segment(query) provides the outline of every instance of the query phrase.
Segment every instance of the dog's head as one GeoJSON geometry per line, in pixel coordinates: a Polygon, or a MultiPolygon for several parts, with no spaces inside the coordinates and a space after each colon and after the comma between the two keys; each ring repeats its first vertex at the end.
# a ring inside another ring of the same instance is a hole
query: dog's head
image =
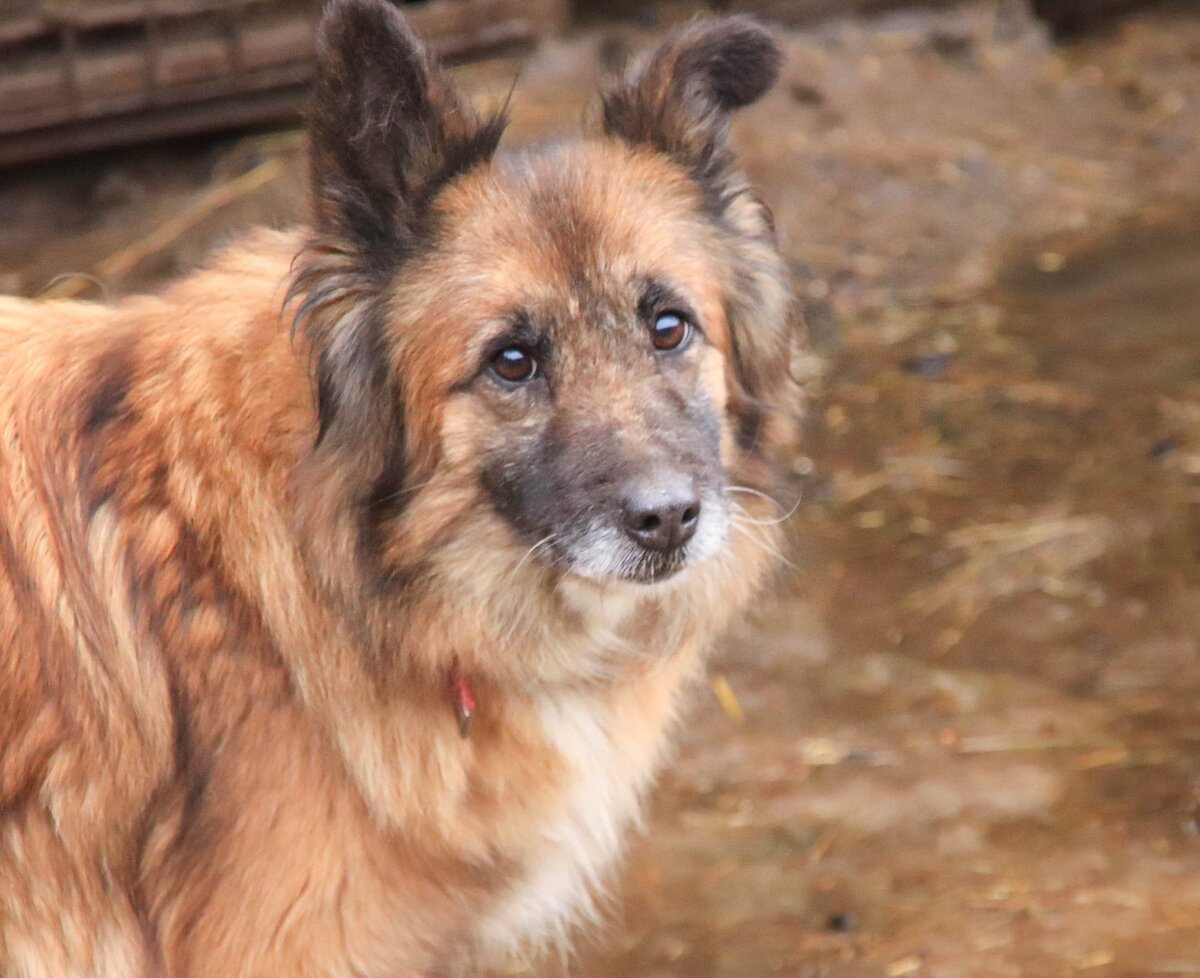
{"type": "Polygon", "coordinates": [[[297,271],[298,321],[314,361],[320,429],[313,455],[349,492],[357,552],[381,581],[402,579],[443,559],[511,569],[524,565],[601,583],[661,581],[712,558],[728,545],[736,487],[767,487],[793,425],[788,292],[768,213],[735,169],[727,138],[730,111],[756,100],[775,80],[781,55],[766,30],[745,17],[699,22],[672,37],[603,92],[598,130],[580,142],[497,155],[504,116],[478,117],[385,0],[334,0],[322,25],[311,137],[317,232],[297,271]]]}

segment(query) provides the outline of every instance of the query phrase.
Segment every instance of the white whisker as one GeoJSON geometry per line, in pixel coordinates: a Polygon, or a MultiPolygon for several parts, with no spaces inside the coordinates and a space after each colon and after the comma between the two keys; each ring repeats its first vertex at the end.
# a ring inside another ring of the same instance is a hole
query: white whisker
{"type": "Polygon", "coordinates": [[[767,537],[763,528],[763,522],[750,519],[743,515],[746,511],[734,503],[735,512],[731,513],[730,524],[742,532],[748,541],[780,561],[791,569],[796,569],[794,563],[788,559],[779,546],[767,537]]]}
{"type": "Polygon", "coordinates": [[[532,545],[525,553],[513,569],[512,573],[517,573],[527,560],[531,558],[537,550],[552,543],[556,538],[556,533],[550,533],[532,545]]]}
{"type": "MultiPolygon", "coordinates": [[[[796,512],[803,501],[803,491],[798,495],[796,501],[790,508],[786,508],[783,504],[768,494],[746,486],[734,485],[726,487],[726,493],[733,493],[739,492],[755,496],[769,502],[781,511],[786,510],[782,516],[775,520],[767,521],[758,521],[765,525],[773,525],[784,522],[796,512]]],[[[750,518],[748,512],[745,517],[750,518]]]]}
{"type": "Polygon", "coordinates": [[[738,485],[725,486],[725,492],[730,493],[741,492],[761,498],[771,503],[781,510],[785,508],[780,502],[768,494],[756,489],[750,487],[738,485]]]}
{"type": "MultiPolygon", "coordinates": [[[[803,493],[801,493],[791,508],[778,518],[770,520],[756,520],[741,506],[731,500],[731,504],[741,512],[745,521],[757,525],[768,526],[777,525],[784,522],[794,515],[803,501],[803,493]]],[[[766,494],[743,486],[731,486],[726,488],[726,492],[742,492],[762,498],[770,502],[782,511],[784,506],[773,498],[766,494]]]]}

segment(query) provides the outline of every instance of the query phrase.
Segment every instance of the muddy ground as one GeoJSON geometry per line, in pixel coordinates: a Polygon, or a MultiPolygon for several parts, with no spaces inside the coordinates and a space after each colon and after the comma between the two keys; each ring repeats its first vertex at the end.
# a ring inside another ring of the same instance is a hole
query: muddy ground
{"type": "MultiPolygon", "coordinates": [[[[773,208],[805,312],[811,351],[793,365],[810,390],[808,447],[796,461],[797,497],[778,500],[790,517],[793,568],[712,662],[713,692],[702,688],[604,931],[568,968],[581,978],[754,978],[771,975],[841,978],[1200,975],[1200,123],[1200,11],[1191,3],[1140,16],[1068,48],[1054,49],[1014,2],[784,30],[789,62],[780,88],[737,123],[741,157],[773,208]]],[[[295,133],[200,141],[0,175],[0,290],[112,296],[159,284],[250,223],[291,223],[303,217],[303,165],[295,133]]],[[[630,21],[594,21],[530,55],[519,77],[514,140],[539,139],[571,127],[597,75],[688,11],[666,3],[630,21]]],[[[501,60],[462,72],[486,100],[508,89],[514,62],[501,60]]]]}

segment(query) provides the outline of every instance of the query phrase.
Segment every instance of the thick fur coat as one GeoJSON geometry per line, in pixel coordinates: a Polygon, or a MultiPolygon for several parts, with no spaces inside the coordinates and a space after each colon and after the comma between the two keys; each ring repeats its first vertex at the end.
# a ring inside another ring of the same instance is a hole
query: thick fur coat
{"type": "Polygon", "coordinates": [[[605,91],[595,128],[579,143],[497,153],[504,118],[478,118],[384,0],[334,0],[323,24],[311,133],[315,209],[310,231],[255,234],[161,294],[104,305],[0,299],[0,975],[10,978],[383,978],[469,973],[517,949],[557,942],[589,914],[659,762],[680,695],[709,641],[764,581],[779,545],[773,504],[796,426],[788,294],[768,215],[732,166],[727,116],[771,85],[780,57],[767,32],[748,19],[696,23],[673,37],[605,91]],[[643,547],[662,507],[629,531],[628,487],[667,475],[689,488],[687,536],[643,547]],[[476,701],[470,736],[459,734],[464,687],[476,701]]]}

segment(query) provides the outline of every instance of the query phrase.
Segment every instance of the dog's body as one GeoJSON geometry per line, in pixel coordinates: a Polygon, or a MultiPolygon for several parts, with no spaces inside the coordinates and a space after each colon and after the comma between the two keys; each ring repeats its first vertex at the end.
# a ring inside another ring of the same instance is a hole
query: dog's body
{"type": "Polygon", "coordinates": [[[747,601],[771,565],[771,511],[749,494],[743,519],[731,515],[728,480],[769,489],[793,432],[786,289],[764,214],[728,167],[723,113],[757,96],[774,75],[774,48],[754,24],[686,31],[607,95],[603,137],[504,161],[490,159],[499,126],[474,120],[391,11],[373,0],[342,0],[327,19],[313,133],[318,222],[312,235],[260,233],[161,295],[113,306],[0,300],[0,973],[9,978],[400,976],[462,972],[522,946],[558,941],[591,904],[660,757],[681,688],[713,634],[747,601]],[[675,136],[670,99],[699,101],[675,136]],[[754,81],[729,82],[731,52],[754,81]],[[478,700],[469,737],[454,719],[478,700]],[[641,315],[649,317],[655,347],[639,345],[641,315]],[[300,329],[282,311],[289,280],[300,329]]]}

